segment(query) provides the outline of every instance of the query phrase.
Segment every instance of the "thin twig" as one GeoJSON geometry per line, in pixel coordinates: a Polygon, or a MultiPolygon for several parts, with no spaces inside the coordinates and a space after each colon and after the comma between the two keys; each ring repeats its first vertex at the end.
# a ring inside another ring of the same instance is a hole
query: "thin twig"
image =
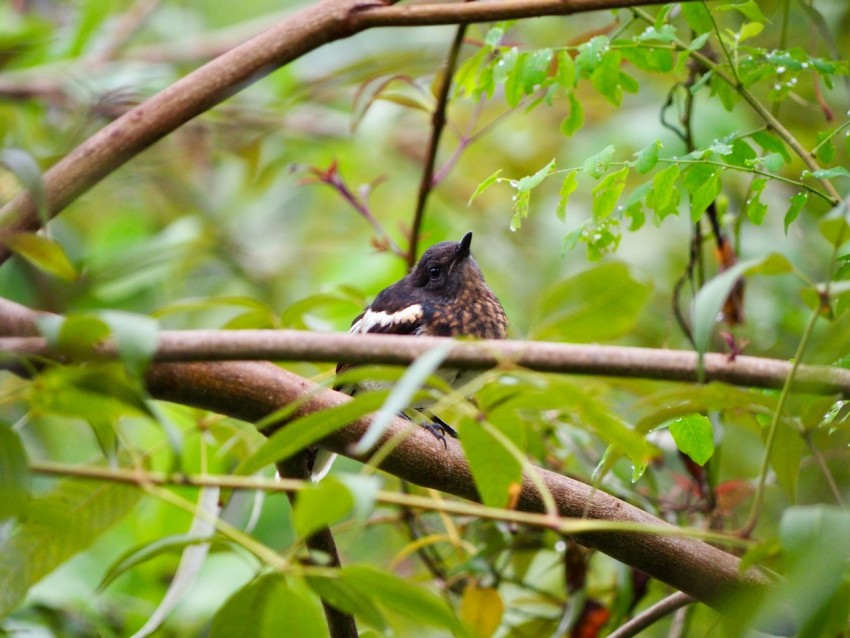
{"type": "Polygon", "coordinates": [[[460,25],[457,29],[446,63],[435,108],[432,117],[432,129],[426,158],[419,189],[413,221],[410,232],[410,241],[407,256],[407,263],[409,268],[413,268],[417,260],[418,244],[420,231],[428,198],[434,186],[434,169],[441,136],[446,123],[446,113],[452,81],[457,65],[466,30],[466,25],[460,25]]]}
{"type": "Polygon", "coordinates": [[[676,592],[660,601],[642,612],[624,624],[608,635],[608,638],[630,638],[637,635],[642,631],[650,626],[662,618],[685,606],[696,602],[693,598],[680,592],[676,592]]]}

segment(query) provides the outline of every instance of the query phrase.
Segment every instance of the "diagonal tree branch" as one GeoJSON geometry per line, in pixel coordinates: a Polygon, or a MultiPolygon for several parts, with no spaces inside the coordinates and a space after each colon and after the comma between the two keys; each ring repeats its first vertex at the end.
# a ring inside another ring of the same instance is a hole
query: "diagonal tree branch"
{"type": "MultiPolygon", "coordinates": [[[[297,403],[298,407],[291,418],[332,408],[352,399],[347,395],[319,387],[310,381],[268,362],[231,361],[227,362],[159,363],[152,366],[146,376],[149,391],[155,398],[201,408],[250,422],[259,421],[286,405],[297,403]]],[[[770,574],[752,567],[741,573],[739,558],[704,542],[686,537],[629,531],[584,532],[576,536],[577,541],[636,568],[700,601],[715,607],[744,601],[753,606],[769,594],[774,579],[770,574]]],[[[467,462],[458,442],[452,439],[443,444],[421,427],[410,431],[408,421],[396,418],[374,449],[406,432],[400,443],[379,463],[382,469],[406,481],[476,501],[480,500],[467,462]]],[[[541,468],[533,468],[554,499],[560,516],[665,527],[675,532],[676,528],[642,510],[588,485],[541,468]]],[[[367,415],[322,440],[322,445],[331,451],[363,461],[368,460],[374,450],[358,455],[351,451],[369,427],[371,420],[367,415]]],[[[0,314],[0,333],[10,329],[3,316],[11,316],[10,324],[25,332],[34,332],[37,313],[10,302],[3,302],[12,311],[0,314]]],[[[545,513],[544,501],[531,476],[526,473],[516,509],[527,512],[545,513]]],[[[790,621],[778,611],[772,618],[772,631],[790,632],[790,621]]]]}
{"type": "MultiPolygon", "coordinates": [[[[267,362],[156,364],[147,375],[149,391],[157,398],[203,408],[251,422],[260,420],[284,405],[302,401],[294,417],[331,408],[352,399],[346,395],[320,388],[309,381],[267,362]]],[[[753,604],[769,593],[773,577],[755,567],[741,573],[738,558],[706,543],[690,538],[634,532],[609,531],[579,534],[576,540],[637,568],[700,601],[715,607],[746,600],[753,604]]],[[[415,429],[379,464],[382,469],[407,481],[475,501],[480,500],[470,470],[459,444],[453,439],[445,447],[424,429],[415,429]]],[[[648,513],[588,485],[540,468],[534,469],[554,498],[560,516],[659,526],[669,526],[648,513]]],[[[359,457],[351,451],[369,427],[370,417],[365,417],[336,432],[322,442],[331,451],[365,461],[370,453],[359,457]]],[[[522,511],[545,512],[543,500],[530,476],[525,475],[517,509],[522,511]]],[[[408,423],[398,418],[384,435],[382,443],[410,428],[408,423]]],[[[774,630],[788,631],[787,619],[776,616],[774,630]]]]}
{"type": "MultiPolygon", "coordinates": [[[[44,174],[44,184],[49,214],[52,218],[83,193],[145,149],[190,120],[280,67],[323,45],[374,27],[456,24],[575,13],[640,5],[659,4],[665,0],[499,0],[494,2],[458,4],[447,2],[425,5],[392,6],[393,1],[371,3],[360,0],[320,0],[206,64],[131,110],[102,129],[71,152],[44,174]]],[[[11,255],[5,241],[14,233],[35,230],[41,225],[35,204],[27,192],[22,192],[0,209],[0,264],[11,255]]]]}

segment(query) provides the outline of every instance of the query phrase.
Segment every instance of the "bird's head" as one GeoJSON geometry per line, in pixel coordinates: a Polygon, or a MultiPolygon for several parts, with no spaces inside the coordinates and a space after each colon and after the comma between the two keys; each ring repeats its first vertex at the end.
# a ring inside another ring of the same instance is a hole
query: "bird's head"
{"type": "Polygon", "coordinates": [[[449,241],[439,243],[432,246],[426,251],[410,275],[410,279],[414,287],[420,288],[437,295],[451,298],[459,296],[465,288],[473,287],[483,282],[483,276],[470,251],[472,232],[467,232],[459,242],[449,241]]]}

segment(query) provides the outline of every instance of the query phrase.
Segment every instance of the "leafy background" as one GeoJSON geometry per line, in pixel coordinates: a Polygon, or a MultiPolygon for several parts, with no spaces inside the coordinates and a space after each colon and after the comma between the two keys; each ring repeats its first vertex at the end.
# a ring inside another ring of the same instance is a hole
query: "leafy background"
{"type": "MultiPolygon", "coordinates": [[[[674,288],[688,266],[693,216],[716,194],[720,219],[742,261],[780,254],[768,276],[747,277],[745,323],[730,329],[747,354],[793,358],[813,312],[816,284],[835,276],[832,313],[815,323],[804,361],[843,365],[848,349],[846,255],[831,246],[844,212],[816,193],[791,214],[802,184],[825,191],[790,148],[715,73],[693,92],[694,155],[660,118],[676,124],[687,99],[688,56],[676,50],[677,40],[697,53],[707,41],[722,66],[721,36],[745,88],[815,156],[840,194],[847,191],[847,37],[850,13],[844,1],[775,1],[618,11],[468,28],[436,170],[449,165],[430,200],[421,235],[422,246],[474,231],[473,252],[511,319],[511,338],[691,349],[671,310],[674,288]]],[[[40,635],[129,635],[142,627],[179,578],[180,558],[199,569],[157,635],[238,635],[246,606],[264,610],[261,635],[273,635],[285,617],[298,618],[303,636],[321,629],[320,584],[268,574],[246,586],[261,571],[251,541],[286,556],[297,555],[307,531],[334,522],[351,588],[372,591],[381,612],[361,604],[357,617],[379,634],[391,627],[400,635],[459,633],[455,613],[481,635],[546,636],[558,630],[584,592],[617,623],[634,603],[643,607],[667,593],[655,582],[644,596],[639,575],[601,555],[590,556],[551,532],[431,514],[416,519],[446,570],[446,582],[430,578],[397,508],[371,508],[368,484],[345,482],[360,466],[339,462],[340,481],[319,485],[323,505],[294,515],[282,494],[236,493],[219,517],[249,535],[247,541],[219,538],[210,546],[187,542],[199,493],[189,488],[138,488],[24,474],[25,458],[227,474],[262,444],[254,427],[189,408],[147,402],[134,377],[142,360],[130,353],[121,364],[54,367],[28,382],[4,373],[0,430],[7,522],[0,528],[5,632],[28,630],[40,635]],[[563,575],[569,561],[584,578],[578,586],[563,575]],[[291,615],[267,601],[298,601],[291,615]]],[[[50,243],[24,239],[0,273],[0,294],[31,307],[79,317],[55,336],[69,347],[125,330],[128,349],[145,352],[152,316],[161,328],[301,328],[342,331],[373,295],[403,275],[407,266],[392,249],[406,247],[440,73],[455,27],[371,30],[313,52],[244,90],[158,143],[71,204],[49,227],[50,243]],[[375,226],[342,195],[344,189],[367,206],[375,226]]],[[[493,376],[477,397],[495,431],[470,426],[461,404],[447,411],[456,417],[485,500],[501,507],[520,464],[496,440],[508,439],[531,461],[579,477],[678,524],[735,530],[747,521],[778,391],[522,374],[493,376]],[[678,454],[676,446],[709,463],[703,475],[678,454]]],[[[0,197],[4,201],[111,119],[286,13],[288,3],[52,2],[0,4],[0,162],[0,197]],[[130,34],[120,34],[129,14],[146,12],[130,34]]],[[[813,584],[811,574],[847,555],[847,542],[835,537],[831,560],[818,549],[830,529],[846,528],[848,483],[846,409],[835,397],[790,396],[779,424],[752,558],[786,573],[807,636],[846,631],[846,564],[813,584]]],[[[699,605],[688,615],[686,635],[710,635],[724,618],[699,605]]],[[[300,374],[327,380],[331,365],[290,364],[300,374]]],[[[703,282],[719,271],[706,240],[703,282]]],[[[671,623],[664,620],[651,635],[666,635],[671,623]]],[[[396,480],[382,475],[382,486],[399,490],[396,480]]],[[[710,349],[726,348],[715,334],[710,349]]]]}

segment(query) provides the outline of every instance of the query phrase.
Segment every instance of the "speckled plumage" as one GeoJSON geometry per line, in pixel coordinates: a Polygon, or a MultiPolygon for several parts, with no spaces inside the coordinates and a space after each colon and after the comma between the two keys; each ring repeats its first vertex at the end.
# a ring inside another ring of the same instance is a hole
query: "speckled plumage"
{"type": "MultiPolygon", "coordinates": [[[[431,246],[408,275],[379,293],[375,299],[352,323],[350,334],[376,333],[383,334],[445,336],[468,336],[487,339],[504,339],[507,335],[507,318],[500,302],[487,285],[480,269],[470,252],[472,233],[468,232],[460,241],[446,241],[431,246]]],[[[431,422],[425,424],[438,438],[443,439],[443,432],[456,437],[456,431],[433,415],[429,415],[431,422]]],[[[320,453],[315,459],[314,478],[321,478],[329,467],[334,455],[320,453]]],[[[443,370],[439,374],[456,387],[469,379],[455,370],[443,370]]],[[[337,388],[352,394],[359,390],[374,389],[374,385],[364,382],[356,387],[337,388]]],[[[353,367],[348,362],[337,365],[338,374],[353,367]]],[[[428,405],[417,405],[415,409],[424,410],[428,405]]]]}

